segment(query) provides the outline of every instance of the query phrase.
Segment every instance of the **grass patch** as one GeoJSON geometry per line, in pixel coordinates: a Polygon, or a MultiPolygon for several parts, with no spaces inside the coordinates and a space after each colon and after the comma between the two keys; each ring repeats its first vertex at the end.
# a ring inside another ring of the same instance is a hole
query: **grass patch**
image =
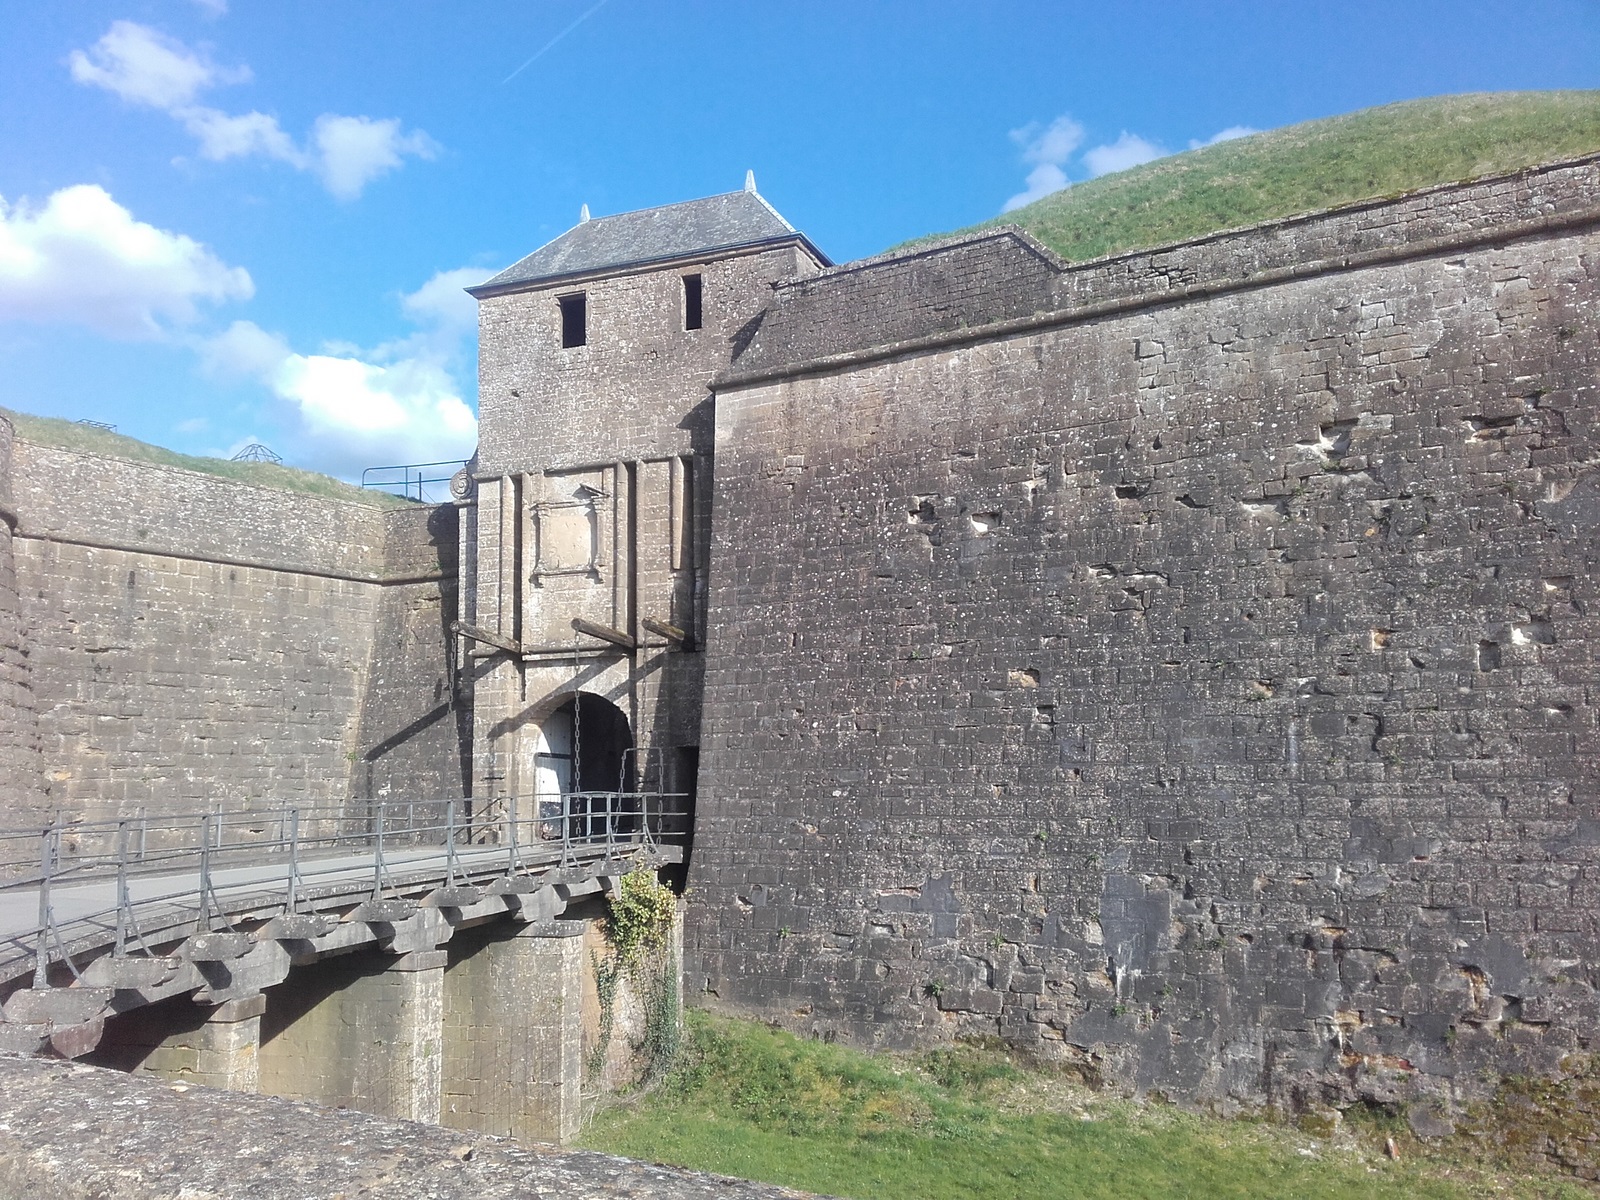
{"type": "Polygon", "coordinates": [[[0,415],[11,421],[18,437],[41,445],[199,472],[269,488],[335,498],[376,507],[404,507],[414,503],[386,492],[364,489],[322,474],[271,463],[234,461],[220,458],[185,455],[111,431],[63,419],[37,416],[0,407],[0,415]]]}
{"type": "Polygon", "coordinates": [[[1295,1197],[1309,1200],[1402,1197],[1412,1200],[1470,1196],[1575,1197],[1593,1195],[1563,1180],[1514,1178],[1481,1166],[1383,1157],[1380,1146],[1349,1135],[1323,1140],[1281,1125],[1218,1119],[1093,1092],[1055,1072],[1019,1063],[999,1049],[961,1046],[921,1055],[872,1055],[794,1037],[765,1026],[687,1013],[679,1067],[650,1093],[629,1097],[597,1115],[580,1140],[588,1148],[862,1200],[1008,1200],[1084,1198],[1295,1197]]]}
{"type": "Polygon", "coordinates": [[[1550,161],[1600,151],[1600,90],[1463,94],[1398,103],[1287,127],[1187,152],[1078,184],[973,229],[1004,223],[1019,224],[1068,260],[1080,260],[1203,236],[1212,232],[1410,191],[1423,187],[1508,172],[1550,161]]]}

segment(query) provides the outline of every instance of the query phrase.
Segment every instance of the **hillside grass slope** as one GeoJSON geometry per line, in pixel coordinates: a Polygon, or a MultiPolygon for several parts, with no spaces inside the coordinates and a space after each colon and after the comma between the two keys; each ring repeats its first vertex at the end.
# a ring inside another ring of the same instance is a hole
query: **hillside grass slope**
{"type": "Polygon", "coordinates": [[[1168,157],[1075,185],[964,232],[1009,223],[1020,225],[1068,260],[1077,261],[1189,239],[1283,217],[1404,193],[1429,186],[1498,174],[1600,151],[1600,90],[1463,94],[1403,102],[1269,131],[1168,157]]]}
{"type": "Polygon", "coordinates": [[[199,472],[259,486],[323,496],[381,508],[404,507],[412,502],[378,489],[365,489],[319,473],[267,462],[240,461],[183,454],[106,429],[64,419],[38,416],[0,407],[0,415],[10,420],[18,437],[45,446],[199,472]]]}

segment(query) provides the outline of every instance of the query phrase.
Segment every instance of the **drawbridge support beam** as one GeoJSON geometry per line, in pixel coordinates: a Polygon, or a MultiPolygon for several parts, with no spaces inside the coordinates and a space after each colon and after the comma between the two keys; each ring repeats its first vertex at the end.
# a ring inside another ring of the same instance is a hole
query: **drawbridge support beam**
{"type": "MultiPolygon", "coordinates": [[[[190,939],[185,955],[149,960],[150,970],[134,971],[135,959],[108,960],[99,973],[128,985],[143,979],[145,1004],[101,1015],[115,988],[56,988],[11,1000],[17,1016],[77,1021],[59,1028],[35,1020],[39,1044],[94,1026],[92,1042],[69,1052],[89,1063],[241,1092],[256,1092],[524,1140],[567,1142],[580,1130],[585,1053],[604,1043],[596,1026],[584,1027],[584,997],[595,993],[598,906],[573,904],[615,888],[612,870],[597,863],[565,883],[538,877],[508,879],[506,889],[468,903],[461,889],[437,889],[428,904],[382,902],[400,911],[358,913],[381,906],[369,902],[337,922],[326,916],[279,917],[253,934],[206,934],[190,939]]],[[[674,971],[681,960],[681,944],[673,940],[674,971]]]]}
{"type": "Polygon", "coordinates": [[[630,651],[637,649],[637,642],[631,635],[619,630],[580,618],[572,618],[572,628],[576,631],[601,640],[630,651]]]}

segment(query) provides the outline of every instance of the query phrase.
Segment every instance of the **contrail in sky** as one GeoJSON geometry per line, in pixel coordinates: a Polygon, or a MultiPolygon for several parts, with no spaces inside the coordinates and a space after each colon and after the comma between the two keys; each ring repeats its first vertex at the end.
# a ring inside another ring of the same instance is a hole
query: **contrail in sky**
{"type": "Polygon", "coordinates": [[[600,0],[572,22],[503,80],[502,85],[509,82],[553,47],[606,4],[609,0],[600,0]]]}

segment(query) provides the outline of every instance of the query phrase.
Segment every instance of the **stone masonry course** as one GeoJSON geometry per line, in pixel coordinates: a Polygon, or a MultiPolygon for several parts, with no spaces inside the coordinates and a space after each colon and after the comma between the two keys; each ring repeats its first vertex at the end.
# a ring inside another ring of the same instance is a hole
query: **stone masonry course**
{"type": "Polygon", "coordinates": [[[781,287],[751,352],[719,382],[705,743],[685,981],[706,1002],[819,1035],[893,1046],[993,1034],[1103,1078],[1227,1106],[1460,1100],[1492,1072],[1543,1072],[1588,1044],[1597,1017],[1596,532],[1600,527],[1595,162],[1586,161],[1077,267],[1053,267],[1004,234],[848,267],[781,287]],[[985,291],[985,258],[1028,295],[985,291]]]}

